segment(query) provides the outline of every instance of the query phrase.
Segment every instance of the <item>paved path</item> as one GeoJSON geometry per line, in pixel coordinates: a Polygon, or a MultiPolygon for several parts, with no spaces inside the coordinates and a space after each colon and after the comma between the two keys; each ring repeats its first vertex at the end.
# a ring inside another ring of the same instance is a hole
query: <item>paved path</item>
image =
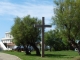
{"type": "Polygon", "coordinates": [[[1,53],[0,51],[0,60],[22,60],[16,56],[4,53],[1,53]]]}

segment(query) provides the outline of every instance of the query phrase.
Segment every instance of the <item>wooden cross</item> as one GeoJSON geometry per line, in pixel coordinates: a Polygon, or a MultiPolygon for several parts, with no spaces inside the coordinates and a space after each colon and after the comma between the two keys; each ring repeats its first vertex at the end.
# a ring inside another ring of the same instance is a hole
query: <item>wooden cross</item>
{"type": "Polygon", "coordinates": [[[44,31],[45,27],[51,27],[51,25],[45,25],[44,21],[44,17],[42,17],[42,25],[35,25],[35,27],[41,27],[42,29],[42,41],[41,45],[42,49],[40,50],[42,50],[41,55],[41,57],[44,57],[44,31]]]}

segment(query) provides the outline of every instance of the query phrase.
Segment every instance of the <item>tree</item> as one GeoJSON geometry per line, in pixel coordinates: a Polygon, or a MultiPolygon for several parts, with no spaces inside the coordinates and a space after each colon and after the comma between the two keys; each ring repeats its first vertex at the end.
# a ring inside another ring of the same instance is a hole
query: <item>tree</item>
{"type": "Polygon", "coordinates": [[[79,54],[80,54],[80,50],[79,46],[80,44],[78,44],[74,41],[77,39],[79,39],[80,35],[80,16],[79,18],[80,10],[80,0],[57,0],[55,1],[56,7],[55,11],[54,9],[55,15],[53,18],[53,22],[56,26],[56,28],[61,32],[61,36],[63,40],[65,37],[68,41],[69,42],[70,42],[73,47],[78,49],[79,54]]]}
{"type": "Polygon", "coordinates": [[[45,32],[45,44],[50,46],[50,50],[51,52],[52,48],[55,50],[63,50],[63,47],[64,45],[61,38],[60,38],[58,34],[58,30],[51,30],[47,32],[45,32]]]}
{"type": "Polygon", "coordinates": [[[50,52],[52,48],[54,43],[53,34],[53,32],[51,31],[47,31],[49,32],[45,32],[45,44],[50,46],[50,52]]]}
{"type": "Polygon", "coordinates": [[[38,40],[40,40],[40,29],[38,28],[34,28],[34,24],[40,24],[41,23],[39,19],[38,21],[38,19],[33,17],[31,19],[30,15],[27,16],[23,18],[17,17],[16,16],[14,24],[11,29],[11,34],[13,35],[14,39],[13,40],[17,45],[21,45],[24,46],[26,53],[26,54],[30,54],[28,47],[29,45],[33,47],[36,51],[36,54],[39,55],[40,55],[40,52],[38,48],[37,47],[35,42],[38,40]]]}

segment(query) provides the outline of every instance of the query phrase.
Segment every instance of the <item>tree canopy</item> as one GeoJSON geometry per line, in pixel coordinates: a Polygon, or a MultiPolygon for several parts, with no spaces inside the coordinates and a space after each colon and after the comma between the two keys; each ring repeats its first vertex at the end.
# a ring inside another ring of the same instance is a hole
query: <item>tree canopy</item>
{"type": "Polygon", "coordinates": [[[64,47],[64,45],[62,39],[59,37],[58,30],[49,30],[51,31],[45,32],[45,44],[49,46],[50,46],[50,52],[53,48],[55,51],[66,49],[62,47],[64,47]]]}
{"type": "Polygon", "coordinates": [[[16,17],[14,23],[14,24],[11,29],[11,34],[12,34],[14,38],[13,41],[18,45],[23,45],[25,48],[25,44],[26,46],[30,45],[33,46],[33,47],[37,52],[38,50],[37,54],[40,54],[37,47],[36,46],[35,42],[38,40],[40,40],[40,29],[39,28],[35,28],[34,25],[35,24],[40,24],[41,23],[39,19],[32,17],[31,18],[29,14],[28,16],[23,17],[25,18],[16,17]]]}
{"type": "Polygon", "coordinates": [[[78,48],[79,52],[80,51],[79,47],[75,42],[75,40],[80,39],[79,36],[80,38],[80,27],[79,29],[80,25],[80,16],[79,18],[80,12],[80,0],[55,0],[56,7],[54,11],[55,12],[55,16],[53,18],[53,22],[56,26],[56,28],[60,31],[62,39],[66,39],[67,40],[71,43],[74,48],[78,48]]]}

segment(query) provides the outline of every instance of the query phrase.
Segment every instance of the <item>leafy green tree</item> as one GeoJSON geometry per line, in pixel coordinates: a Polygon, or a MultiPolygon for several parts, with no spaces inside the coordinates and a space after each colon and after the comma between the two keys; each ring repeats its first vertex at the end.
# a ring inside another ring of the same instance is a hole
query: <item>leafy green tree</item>
{"type": "Polygon", "coordinates": [[[53,31],[47,31],[49,32],[45,32],[45,44],[50,46],[50,52],[52,48],[54,43],[53,36],[53,31]]]}
{"type": "Polygon", "coordinates": [[[39,19],[38,21],[38,19],[33,17],[31,19],[30,15],[27,16],[23,18],[17,17],[16,16],[14,24],[11,29],[11,34],[12,34],[14,38],[13,41],[18,45],[23,45],[25,49],[26,53],[26,54],[30,54],[29,50],[28,49],[29,44],[31,46],[36,50],[36,54],[39,55],[40,55],[40,52],[38,48],[37,47],[35,42],[38,40],[40,40],[40,29],[39,28],[35,28],[34,25],[35,24],[40,24],[41,23],[39,19]]]}
{"type": "Polygon", "coordinates": [[[55,12],[55,16],[53,18],[53,22],[56,26],[56,28],[61,32],[61,36],[63,40],[64,38],[68,40],[68,42],[70,42],[73,47],[78,49],[79,55],[80,53],[80,51],[79,44],[75,43],[75,40],[78,39],[79,39],[80,35],[80,15],[79,17],[80,13],[80,0],[55,0],[56,7],[54,11],[55,12]]]}
{"type": "Polygon", "coordinates": [[[51,31],[45,32],[45,44],[50,46],[50,50],[51,52],[52,48],[55,50],[62,50],[64,45],[63,44],[62,39],[60,38],[57,30],[49,30],[51,31]]]}

